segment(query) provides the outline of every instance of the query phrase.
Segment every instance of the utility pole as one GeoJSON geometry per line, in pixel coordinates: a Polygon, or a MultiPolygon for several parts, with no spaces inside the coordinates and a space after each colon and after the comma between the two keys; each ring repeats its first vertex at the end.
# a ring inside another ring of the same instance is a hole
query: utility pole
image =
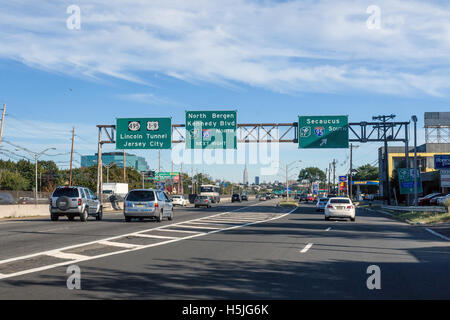
{"type": "Polygon", "coordinates": [[[191,183],[191,194],[194,194],[195,190],[194,189],[194,176],[193,165],[191,168],[191,178],[192,176],[191,183]]]}
{"type": "Polygon", "coordinates": [[[179,180],[180,185],[179,190],[181,190],[181,194],[184,195],[183,177],[183,163],[181,163],[180,175],[179,180]]]}
{"type": "Polygon", "coordinates": [[[4,125],[6,110],[6,104],[3,104],[2,118],[1,122],[0,133],[0,147],[1,145],[3,134],[4,125]]]}
{"type": "Polygon", "coordinates": [[[333,159],[332,166],[333,164],[333,184],[332,189],[333,187],[333,193],[335,188],[336,174],[336,159],[333,159]]]}
{"type": "Polygon", "coordinates": [[[414,122],[414,166],[414,206],[418,206],[418,197],[417,178],[417,116],[413,115],[412,117],[412,121],[414,122]]]}
{"type": "Polygon", "coordinates": [[[74,134],[75,130],[73,126],[72,139],[71,151],[70,162],[70,169],[69,182],[69,186],[72,186],[72,181],[73,163],[73,158],[74,140],[74,134]]]}
{"type": "Polygon", "coordinates": [[[162,151],[158,150],[158,180],[160,184],[161,182],[160,178],[161,166],[161,152],[162,151]]]}
{"type": "Polygon", "coordinates": [[[124,148],[123,153],[123,175],[124,183],[126,183],[126,178],[127,180],[126,173],[126,153],[124,148]]]}
{"type": "Polygon", "coordinates": [[[329,163],[328,178],[328,196],[331,192],[330,186],[331,182],[331,163],[329,163]]]}
{"type": "Polygon", "coordinates": [[[350,199],[353,199],[353,193],[352,195],[353,187],[353,161],[352,163],[353,157],[353,148],[357,148],[360,146],[353,146],[353,144],[350,144],[350,174],[349,189],[350,199]]]}

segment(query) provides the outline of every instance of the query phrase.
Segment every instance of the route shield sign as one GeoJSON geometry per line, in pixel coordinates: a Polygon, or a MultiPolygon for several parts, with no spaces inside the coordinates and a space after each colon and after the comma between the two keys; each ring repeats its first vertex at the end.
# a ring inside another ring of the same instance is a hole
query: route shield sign
{"type": "MultiPolygon", "coordinates": [[[[400,194],[413,194],[414,192],[414,169],[403,168],[399,168],[398,170],[397,168],[399,182],[400,194]]],[[[417,170],[417,187],[418,193],[422,193],[423,192],[422,187],[421,178],[419,170],[417,170]]]]}
{"type": "Polygon", "coordinates": [[[348,116],[299,116],[298,129],[298,134],[299,148],[349,148],[348,116]]]}
{"type": "Polygon", "coordinates": [[[116,149],[171,149],[172,135],[171,136],[172,130],[171,118],[122,118],[117,119],[116,128],[116,149]]]}
{"type": "Polygon", "coordinates": [[[237,149],[237,144],[236,132],[237,126],[237,111],[186,111],[186,149],[237,149]]]}

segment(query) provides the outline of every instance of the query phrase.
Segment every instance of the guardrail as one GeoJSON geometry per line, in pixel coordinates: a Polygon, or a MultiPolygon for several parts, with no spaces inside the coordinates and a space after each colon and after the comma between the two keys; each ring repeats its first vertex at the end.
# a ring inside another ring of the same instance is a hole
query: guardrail
{"type": "Polygon", "coordinates": [[[409,207],[403,206],[388,206],[384,205],[380,207],[385,210],[400,211],[423,212],[440,212],[444,213],[448,212],[446,207],[438,206],[407,206],[409,207]]]}

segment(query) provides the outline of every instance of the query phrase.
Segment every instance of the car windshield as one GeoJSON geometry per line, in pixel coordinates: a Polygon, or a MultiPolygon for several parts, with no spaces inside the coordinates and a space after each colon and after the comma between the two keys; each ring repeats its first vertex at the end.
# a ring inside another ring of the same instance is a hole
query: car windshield
{"type": "Polygon", "coordinates": [[[153,201],[155,200],[155,196],[153,191],[150,191],[141,190],[137,191],[131,191],[128,195],[126,199],[128,201],[153,201]]]}
{"type": "Polygon", "coordinates": [[[318,201],[323,202],[328,202],[329,199],[327,198],[322,198],[318,201]]]}
{"type": "Polygon", "coordinates": [[[60,197],[64,196],[72,198],[79,197],[78,189],[76,188],[59,188],[55,190],[53,194],[53,197],[60,197]]]}
{"type": "Polygon", "coordinates": [[[348,199],[332,199],[331,198],[330,203],[335,204],[349,204],[350,202],[350,200],[348,199]]]}

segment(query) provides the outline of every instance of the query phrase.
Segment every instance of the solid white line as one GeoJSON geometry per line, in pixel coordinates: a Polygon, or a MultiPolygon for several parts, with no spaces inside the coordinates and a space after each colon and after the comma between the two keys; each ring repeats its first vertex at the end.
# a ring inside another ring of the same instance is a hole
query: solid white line
{"type": "Polygon", "coordinates": [[[312,247],[313,243],[309,243],[299,252],[304,253],[305,253],[312,247]]]}
{"type": "Polygon", "coordinates": [[[238,224],[242,224],[238,222],[223,221],[215,220],[201,220],[203,221],[189,222],[191,224],[224,224],[233,224],[237,225],[238,224]]]}
{"type": "Polygon", "coordinates": [[[65,253],[60,251],[53,251],[55,252],[50,252],[45,255],[51,256],[56,258],[72,260],[79,260],[87,258],[88,256],[76,254],[69,253],[65,253]]]}
{"type": "MultiPolygon", "coordinates": [[[[1,274],[0,279],[15,277],[26,274],[38,272],[63,266],[84,261],[92,260],[120,254],[167,244],[202,236],[208,234],[212,234],[224,231],[231,230],[263,222],[267,222],[273,220],[280,219],[294,212],[298,208],[295,208],[287,213],[286,213],[264,221],[250,222],[245,224],[212,231],[206,233],[198,232],[190,236],[160,242],[148,245],[134,245],[109,241],[112,240],[122,238],[127,236],[127,234],[113,237],[101,240],[97,240],[81,244],[73,245],[58,249],[61,251],[85,246],[93,244],[103,244],[124,247],[124,249],[95,256],[91,256],[83,259],[68,261],[26,270],[10,274],[1,274]]],[[[13,258],[0,261],[0,265],[8,262],[26,259],[56,251],[57,250],[51,250],[49,251],[37,253],[20,257],[13,258]]],[[[139,231],[142,232],[147,232],[153,230],[167,231],[163,229],[177,224],[173,224],[166,226],[139,231]]],[[[217,216],[222,215],[223,213],[216,215],[217,216]]],[[[168,231],[177,231],[168,229],[168,231]]],[[[239,210],[244,208],[240,208],[239,210]]]]}
{"type": "Polygon", "coordinates": [[[450,241],[450,238],[447,237],[443,235],[428,228],[425,228],[426,230],[434,235],[439,237],[447,241],[450,241]]]}
{"type": "Polygon", "coordinates": [[[104,241],[98,241],[98,243],[103,245],[110,246],[119,247],[123,248],[132,249],[138,247],[140,247],[140,245],[131,244],[127,243],[123,243],[111,241],[102,240],[104,241]]]}
{"type": "Polygon", "coordinates": [[[203,234],[206,232],[194,231],[181,230],[177,230],[166,228],[164,229],[160,229],[157,231],[173,232],[185,233],[198,234],[203,234]]]}
{"type": "Polygon", "coordinates": [[[213,227],[199,226],[195,226],[183,224],[178,226],[179,227],[187,228],[200,229],[209,229],[214,230],[221,229],[221,227],[213,227]]]}
{"type": "Polygon", "coordinates": [[[141,234],[131,234],[131,236],[142,237],[149,238],[166,239],[176,239],[180,237],[175,237],[161,236],[157,235],[141,234]]]}

